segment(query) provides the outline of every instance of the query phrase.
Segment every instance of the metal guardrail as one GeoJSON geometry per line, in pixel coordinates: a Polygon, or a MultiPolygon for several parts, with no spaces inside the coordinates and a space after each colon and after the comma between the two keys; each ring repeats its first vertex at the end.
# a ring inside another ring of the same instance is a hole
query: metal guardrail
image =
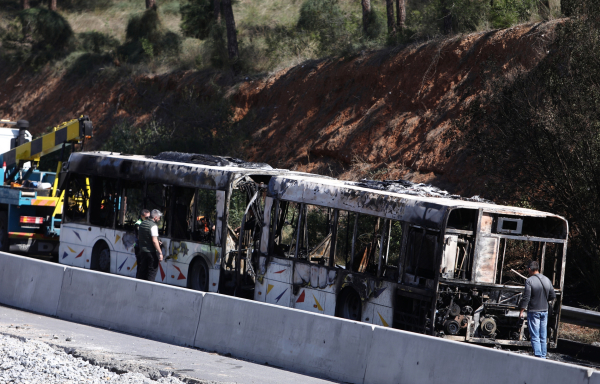
{"type": "Polygon", "coordinates": [[[600,329],[600,312],[593,311],[584,309],[567,306],[561,306],[561,314],[560,321],[564,323],[568,323],[592,328],[600,329]]]}

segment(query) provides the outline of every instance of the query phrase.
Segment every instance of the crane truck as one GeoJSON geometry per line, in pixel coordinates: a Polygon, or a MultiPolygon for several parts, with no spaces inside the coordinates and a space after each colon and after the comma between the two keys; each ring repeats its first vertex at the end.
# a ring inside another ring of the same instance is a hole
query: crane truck
{"type": "Polygon", "coordinates": [[[82,117],[65,122],[54,128],[49,132],[32,141],[32,136],[27,129],[30,124],[25,120],[12,121],[8,120],[0,120],[0,181],[0,251],[8,251],[27,255],[57,259],[58,254],[63,195],[58,187],[66,146],[74,144],[83,144],[85,140],[92,137],[93,129],[92,121],[86,115],[82,117]],[[61,150],[60,160],[56,172],[38,171],[40,157],[61,150]]]}

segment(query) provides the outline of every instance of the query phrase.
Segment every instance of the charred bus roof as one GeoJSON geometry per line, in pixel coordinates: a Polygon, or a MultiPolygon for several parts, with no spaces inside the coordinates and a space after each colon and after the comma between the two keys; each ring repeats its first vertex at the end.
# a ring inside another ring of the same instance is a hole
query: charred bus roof
{"type": "Polygon", "coordinates": [[[442,230],[447,213],[457,209],[482,210],[487,213],[511,216],[543,218],[551,218],[565,224],[561,230],[566,240],[567,224],[565,219],[560,216],[545,212],[524,208],[499,205],[477,198],[466,199],[460,198],[455,195],[441,196],[425,192],[405,193],[393,192],[386,188],[380,188],[367,181],[354,182],[320,178],[308,178],[298,175],[282,175],[271,178],[268,189],[268,195],[278,199],[304,203],[363,213],[411,223],[428,228],[442,230]]]}
{"type": "Polygon", "coordinates": [[[312,175],[280,169],[275,169],[266,164],[246,162],[235,158],[206,155],[201,155],[170,152],[162,153],[156,156],[129,155],[110,152],[95,151],[74,153],[69,157],[68,171],[86,175],[91,175],[135,181],[145,181],[176,185],[184,187],[220,190],[228,190],[229,184],[246,175],[258,183],[268,183],[271,177],[282,173],[308,176],[312,175]]]}

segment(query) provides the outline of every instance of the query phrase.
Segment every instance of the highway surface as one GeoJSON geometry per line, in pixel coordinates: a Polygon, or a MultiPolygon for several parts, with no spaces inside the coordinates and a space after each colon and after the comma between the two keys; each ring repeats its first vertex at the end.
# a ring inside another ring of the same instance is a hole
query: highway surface
{"type": "Polygon", "coordinates": [[[271,384],[282,383],[324,384],[332,382],[256,363],[236,359],[191,348],[176,346],[126,334],[70,322],[7,307],[0,305],[0,334],[39,340],[65,350],[74,355],[118,373],[139,372],[153,379],[170,375],[178,377],[189,383],[213,384],[234,383],[244,384],[259,383],[271,384]]]}

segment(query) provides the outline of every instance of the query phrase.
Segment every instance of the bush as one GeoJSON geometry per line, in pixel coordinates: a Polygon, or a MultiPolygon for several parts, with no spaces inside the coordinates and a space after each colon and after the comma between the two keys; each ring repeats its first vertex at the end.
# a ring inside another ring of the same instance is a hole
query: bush
{"type": "Polygon", "coordinates": [[[80,48],[85,51],[96,53],[100,53],[108,49],[116,49],[119,45],[119,41],[112,37],[105,34],[98,32],[94,31],[92,32],[85,32],[77,34],[77,38],[80,48]]]}
{"type": "Polygon", "coordinates": [[[490,10],[490,14],[489,18],[493,28],[507,28],[513,25],[527,21],[535,14],[537,13],[537,0],[495,0],[490,10]]]}
{"type": "Polygon", "coordinates": [[[126,60],[132,63],[137,63],[147,58],[163,55],[176,56],[180,54],[182,41],[180,36],[170,31],[166,31],[162,24],[157,11],[150,9],[142,13],[131,16],[126,27],[126,43],[118,49],[119,55],[124,56],[126,60]]]}
{"type": "MultiPolygon", "coordinates": [[[[300,13],[297,28],[303,32],[307,32],[316,38],[319,42],[319,50],[321,54],[326,55],[345,51],[351,40],[351,32],[346,24],[347,20],[340,8],[337,0],[305,0],[300,9],[300,13]]],[[[354,20],[355,24],[358,20],[354,20]]]]}
{"type": "Polygon", "coordinates": [[[10,22],[6,32],[4,33],[2,41],[2,48],[6,51],[8,57],[20,61],[24,61],[35,66],[41,65],[54,58],[59,57],[65,54],[72,41],[73,32],[69,23],[59,13],[43,8],[32,8],[17,13],[16,17],[10,22]]]}
{"type": "Polygon", "coordinates": [[[180,27],[184,36],[197,38],[203,40],[209,37],[211,28],[214,21],[214,10],[212,0],[189,0],[186,4],[182,4],[180,10],[182,17],[180,27]]]}
{"type": "Polygon", "coordinates": [[[153,42],[158,41],[161,36],[163,27],[157,12],[151,9],[142,13],[131,16],[126,27],[126,39],[129,41],[138,41],[145,38],[153,42]]]}
{"type": "Polygon", "coordinates": [[[383,22],[381,18],[374,8],[372,8],[368,16],[367,21],[367,28],[365,32],[367,38],[374,39],[380,36],[382,32],[384,27],[383,22]]]}
{"type": "Polygon", "coordinates": [[[343,17],[337,0],[305,0],[300,9],[299,19],[297,24],[298,28],[306,31],[317,32],[331,27],[331,23],[343,17]]]}

